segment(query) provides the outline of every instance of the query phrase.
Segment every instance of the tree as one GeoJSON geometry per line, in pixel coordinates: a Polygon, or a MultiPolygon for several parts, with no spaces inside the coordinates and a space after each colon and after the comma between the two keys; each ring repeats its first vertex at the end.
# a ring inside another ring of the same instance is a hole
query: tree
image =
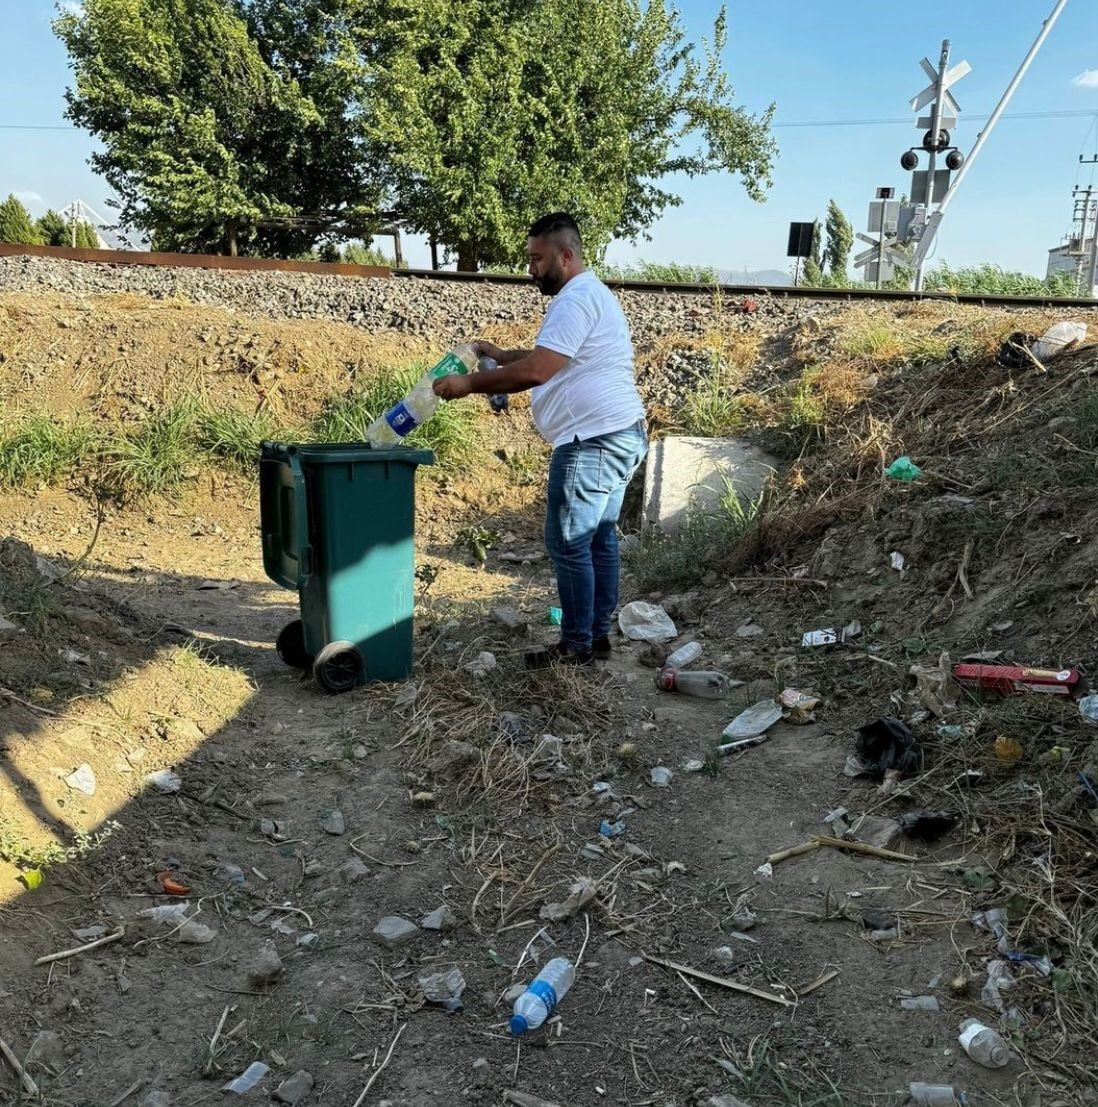
{"type": "Polygon", "coordinates": [[[823,230],[819,218],[813,221],[813,233],[811,249],[811,255],[805,260],[804,283],[813,287],[819,287],[823,282],[824,277],[823,268],[823,230]]]}
{"type": "Polygon", "coordinates": [[[7,199],[0,204],[0,242],[31,245],[41,244],[41,236],[26,207],[14,194],[10,194],[7,199]]]}
{"type": "Polygon", "coordinates": [[[37,222],[37,227],[42,243],[49,246],[67,246],[71,244],[71,226],[55,209],[49,209],[37,222]]]}
{"type": "Polygon", "coordinates": [[[54,26],[69,51],[75,85],[67,93],[68,117],[94,134],[104,147],[89,159],[118,195],[122,222],[146,232],[157,248],[224,249],[233,254],[251,238],[261,220],[296,215],[299,207],[279,191],[280,162],[297,135],[322,121],[292,76],[267,64],[240,13],[226,0],[87,0],[81,9],[64,11],[54,26]]]}
{"type": "Polygon", "coordinates": [[[854,241],[854,233],[850,223],[834,199],[829,201],[826,220],[827,242],[825,257],[829,276],[836,281],[845,282],[848,278],[847,266],[854,241]]]}
{"type": "Polygon", "coordinates": [[[659,185],[670,174],[693,176],[719,170],[739,173],[750,196],[761,200],[775,152],[769,130],[771,110],[756,118],[737,105],[718,58],[727,40],[723,10],[715,23],[713,41],[701,60],[686,40],[677,14],[659,0],[465,0],[460,6],[447,0],[359,0],[360,25],[371,37],[359,40],[364,72],[367,133],[381,152],[394,205],[409,226],[447,247],[463,270],[520,261],[528,223],[548,210],[567,209],[577,216],[595,260],[613,235],[636,239],[679,197],[659,185]]]}

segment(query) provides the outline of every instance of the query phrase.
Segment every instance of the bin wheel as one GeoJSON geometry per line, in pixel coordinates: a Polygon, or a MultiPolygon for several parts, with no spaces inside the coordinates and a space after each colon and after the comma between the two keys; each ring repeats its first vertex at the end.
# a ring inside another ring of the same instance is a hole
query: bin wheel
{"type": "Polygon", "coordinates": [[[287,624],[279,634],[276,643],[276,651],[281,660],[289,666],[301,670],[308,670],[313,664],[313,657],[307,651],[305,645],[303,622],[298,619],[287,624]]]}
{"type": "Polygon", "coordinates": [[[362,660],[359,651],[351,642],[337,641],[324,646],[313,663],[313,675],[320,685],[328,691],[334,693],[343,693],[352,689],[358,681],[362,667],[362,660]]]}

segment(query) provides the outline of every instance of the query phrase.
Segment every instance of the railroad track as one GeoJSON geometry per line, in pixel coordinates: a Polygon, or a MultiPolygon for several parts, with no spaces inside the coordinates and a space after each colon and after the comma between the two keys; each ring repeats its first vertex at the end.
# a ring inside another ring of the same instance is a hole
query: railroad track
{"type": "MultiPolygon", "coordinates": [[[[903,302],[934,301],[992,307],[996,306],[1098,310],[1098,300],[1087,298],[1075,298],[1012,296],[995,296],[983,294],[954,294],[946,292],[920,292],[855,288],[845,289],[729,284],[689,284],[609,279],[604,282],[611,288],[626,291],[712,295],[716,291],[731,297],[770,297],[778,299],[853,301],[899,301],[903,302]]],[[[404,268],[389,271],[393,278],[415,278],[446,282],[498,284],[530,284],[529,278],[519,275],[404,268]]]]}

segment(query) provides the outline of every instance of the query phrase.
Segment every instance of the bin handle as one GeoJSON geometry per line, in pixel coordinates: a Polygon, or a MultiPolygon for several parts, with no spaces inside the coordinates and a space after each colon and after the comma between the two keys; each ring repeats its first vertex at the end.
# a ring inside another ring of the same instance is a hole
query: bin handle
{"type": "Polygon", "coordinates": [[[313,573],[313,551],[308,539],[308,508],[305,476],[298,452],[294,450],[288,452],[288,461],[293,478],[295,505],[295,543],[299,560],[299,578],[303,578],[313,573]]]}

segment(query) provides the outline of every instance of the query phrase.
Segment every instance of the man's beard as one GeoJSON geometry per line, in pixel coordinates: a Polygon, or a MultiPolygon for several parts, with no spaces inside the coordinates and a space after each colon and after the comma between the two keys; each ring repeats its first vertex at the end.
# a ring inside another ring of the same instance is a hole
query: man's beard
{"type": "Polygon", "coordinates": [[[565,283],[559,270],[546,274],[538,279],[537,283],[540,290],[544,295],[550,296],[554,296],[559,293],[565,283]]]}

